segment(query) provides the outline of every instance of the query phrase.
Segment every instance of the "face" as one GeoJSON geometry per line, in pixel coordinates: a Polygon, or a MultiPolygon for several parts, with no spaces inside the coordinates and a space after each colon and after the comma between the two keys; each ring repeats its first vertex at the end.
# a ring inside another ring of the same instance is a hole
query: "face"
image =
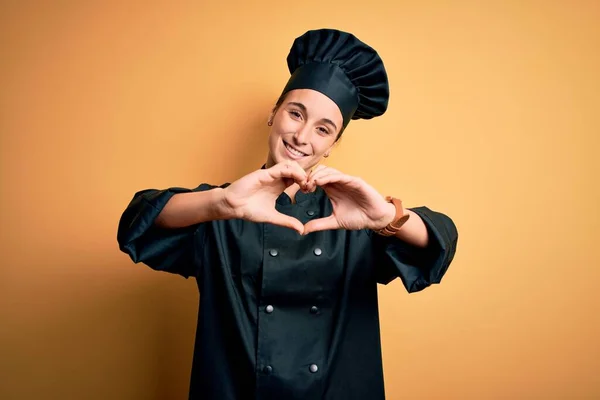
{"type": "Polygon", "coordinates": [[[326,96],[319,92],[308,89],[298,89],[288,92],[282,104],[278,108],[272,118],[272,125],[269,140],[269,156],[266,164],[267,168],[285,160],[294,160],[307,171],[317,164],[331,150],[342,127],[343,119],[341,112],[336,104],[326,96]]]}

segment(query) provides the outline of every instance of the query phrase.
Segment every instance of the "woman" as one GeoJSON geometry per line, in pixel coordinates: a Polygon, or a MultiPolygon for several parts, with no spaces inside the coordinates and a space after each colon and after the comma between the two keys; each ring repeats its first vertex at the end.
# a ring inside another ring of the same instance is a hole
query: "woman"
{"type": "Polygon", "coordinates": [[[269,155],[265,166],[228,185],[202,184],[195,189],[175,188],[138,191],[120,219],[118,244],[136,263],[141,262],[154,269],[196,278],[201,298],[190,389],[190,399],[384,399],[384,392],[377,299],[377,283],[386,284],[399,276],[410,293],[439,282],[453,259],[458,233],[451,218],[422,206],[405,211],[400,200],[383,196],[362,180],[323,166],[315,167],[330,152],[351,119],[369,119],[386,112],[389,94],[386,72],[378,53],[349,33],[326,29],[309,31],[294,41],[287,61],[292,75],[269,119],[269,155]]]}

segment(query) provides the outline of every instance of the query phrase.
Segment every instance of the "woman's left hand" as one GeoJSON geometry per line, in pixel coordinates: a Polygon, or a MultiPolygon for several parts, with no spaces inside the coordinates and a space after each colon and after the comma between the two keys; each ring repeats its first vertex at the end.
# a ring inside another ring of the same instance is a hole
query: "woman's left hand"
{"type": "Polygon", "coordinates": [[[309,221],[304,227],[304,234],[316,231],[332,229],[345,229],[349,230],[370,229],[376,230],[381,229],[394,220],[395,214],[395,209],[394,205],[386,201],[375,189],[360,178],[344,174],[332,168],[321,165],[309,173],[306,186],[300,188],[308,192],[313,192],[318,185],[326,192],[333,206],[333,212],[330,216],[309,221]]]}

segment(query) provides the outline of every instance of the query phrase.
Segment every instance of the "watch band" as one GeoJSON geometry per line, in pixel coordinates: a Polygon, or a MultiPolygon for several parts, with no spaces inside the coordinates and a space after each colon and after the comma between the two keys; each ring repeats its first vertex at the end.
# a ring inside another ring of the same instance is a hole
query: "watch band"
{"type": "Polygon", "coordinates": [[[386,196],[385,200],[393,204],[396,209],[396,213],[393,221],[389,223],[386,227],[374,232],[383,236],[391,236],[395,235],[409,218],[410,216],[407,212],[405,215],[401,200],[390,196],[386,196]]]}

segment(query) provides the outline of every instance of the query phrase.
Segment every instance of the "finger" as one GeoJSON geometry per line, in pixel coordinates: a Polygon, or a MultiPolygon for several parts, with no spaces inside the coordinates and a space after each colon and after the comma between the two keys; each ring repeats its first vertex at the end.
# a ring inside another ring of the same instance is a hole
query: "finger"
{"type": "Polygon", "coordinates": [[[340,172],[330,167],[322,166],[319,167],[321,168],[318,168],[311,172],[308,177],[309,179],[313,179],[316,177],[328,174],[335,172],[340,172]]]}
{"type": "Polygon", "coordinates": [[[321,169],[310,176],[309,181],[313,186],[315,186],[314,181],[320,178],[333,174],[341,174],[341,172],[333,168],[329,167],[324,167],[326,168],[321,169]]]}
{"type": "Polygon", "coordinates": [[[317,165],[316,167],[309,171],[308,178],[312,177],[313,176],[320,171],[330,168],[324,165],[317,165]]]}
{"type": "Polygon", "coordinates": [[[304,188],[305,192],[314,192],[315,188],[311,181],[312,180],[312,176],[318,171],[324,169],[322,168],[327,168],[323,165],[317,165],[316,167],[308,172],[306,180],[306,185],[305,183],[304,188]]]}
{"type": "Polygon", "coordinates": [[[302,177],[302,179],[296,181],[301,187],[305,185],[307,180],[307,174],[305,170],[296,162],[292,161],[290,165],[291,165],[291,169],[295,171],[297,175],[302,177]]]}
{"type": "Polygon", "coordinates": [[[330,216],[309,221],[309,222],[304,225],[304,231],[303,235],[307,235],[308,233],[325,230],[339,229],[340,225],[334,215],[330,215],[330,216]]]}
{"type": "Polygon", "coordinates": [[[306,191],[309,192],[314,192],[317,187],[313,182],[313,178],[322,171],[327,169],[328,168],[323,165],[319,165],[318,167],[308,173],[308,175],[306,178],[306,191]]]}
{"type": "Polygon", "coordinates": [[[326,171],[321,171],[310,178],[310,181],[314,182],[315,180],[326,177],[326,176],[337,175],[342,175],[341,173],[335,170],[324,170],[326,171]]]}
{"type": "Polygon", "coordinates": [[[282,179],[286,178],[291,179],[296,182],[300,184],[306,181],[307,174],[297,163],[289,161],[277,164],[269,169],[269,173],[272,179],[282,179]]]}
{"type": "Polygon", "coordinates": [[[277,225],[289,228],[297,231],[300,235],[304,234],[304,225],[297,219],[293,217],[283,214],[279,212],[275,211],[269,218],[268,222],[277,225]]]}
{"type": "Polygon", "coordinates": [[[313,169],[309,172],[309,175],[312,175],[321,170],[322,170],[329,167],[326,166],[321,164],[319,165],[318,165],[313,169]]]}
{"type": "Polygon", "coordinates": [[[312,191],[310,185],[310,181],[312,174],[314,174],[315,171],[323,167],[323,166],[318,165],[316,168],[309,170],[307,174],[306,179],[303,185],[301,185],[302,190],[306,193],[308,193],[312,191]]]}
{"type": "Polygon", "coordinates": [[[281,175],[282,174],[286,175],[290,173],[297,173],[306,176],[306,171],[295,161],[288,160],[283,162],[279,163],[272,167],[274,171],[275,171],[281,175]]]}
{"type": "Polygon", "coordinates": [[[336,183],[346,185],[350,184],[354,180],[351,176],[338,172],[334,172],[329,174],[320,176],[313,180],[312,182],[314,185],[323,187],[329,184],[336,183]]]}
{"type": "Polygon", "coordinates": [[[326,175],[318,178],[314,180],[314,184],[320,186],[324,186],[328,184],[335,183],[340,183],[346,185],[353,183],[353,178],[347,175],[339,173],[334,173],[332,174],[326,175]]]}

